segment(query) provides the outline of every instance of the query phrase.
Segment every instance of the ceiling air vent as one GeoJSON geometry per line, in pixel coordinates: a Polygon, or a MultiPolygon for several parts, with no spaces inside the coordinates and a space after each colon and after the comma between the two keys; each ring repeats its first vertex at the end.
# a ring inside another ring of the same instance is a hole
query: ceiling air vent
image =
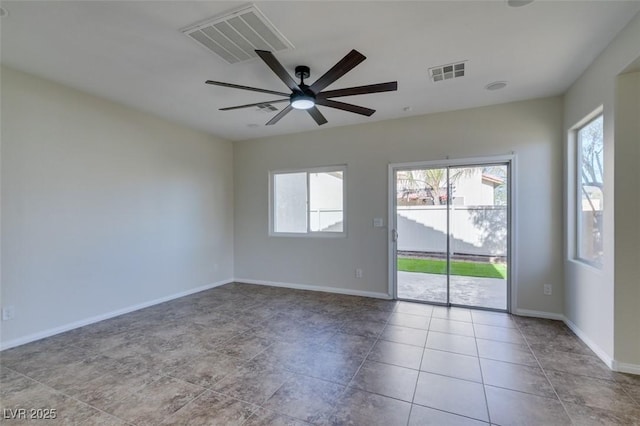
{"type": "Polygon", "coordinates": [[[293,48],[293,46],[269,21],[255,5],[251,5],[227,14],[191,26],[182,30],[183,33],[231,64],[248,60],[256,56],[255,49],[279,52],[293,48]]]}
{"type": "Polygon", "coordinates": [[[278,108],[268,103],[263,103],[265,104],[261,104],[257,105],[258,112],[259,111],[261,111],[269,113],[269,112],[278,111],[278,108]]]}
{"type": "Polygon", "coordinates": [[[429,76],[433,82],[438,82],[455,78],[463,77],[465,74],[465,65],[466,61],[463,61],[455,63],[434,67],[429,69],[429,76]]]}

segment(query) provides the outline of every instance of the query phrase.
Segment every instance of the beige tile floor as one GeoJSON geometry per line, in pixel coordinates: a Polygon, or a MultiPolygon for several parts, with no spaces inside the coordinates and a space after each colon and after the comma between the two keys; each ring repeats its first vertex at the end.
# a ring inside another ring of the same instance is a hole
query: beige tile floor
{"type": "Polygon", "coordinates": [[[25,421],[6,419],[23,409],[56,409],[56,420],[37,424],[136,425],[182,424],[259,425],[302,425],[307,424],[358,425],[595,425],[640,424],[640,377],[610,372],[598,358],[560,322],[469,310],[241,284],[231,284],[75,330],[0,353],[0,398],[4,424],[21,424],[25,421]]]}

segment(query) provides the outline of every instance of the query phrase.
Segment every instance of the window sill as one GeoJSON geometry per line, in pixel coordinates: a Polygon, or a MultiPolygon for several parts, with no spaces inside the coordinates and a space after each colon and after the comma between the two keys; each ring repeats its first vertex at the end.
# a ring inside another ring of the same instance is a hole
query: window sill
{"type": "Polygon", "coordinates": [[[595,272],[602,274],[604,274],[603,265],[600,265],[586,261],[581,259],[574,258],[570,258],[569,257],[568,262],[574,265],[589,269],[595,272]]]}
{"type": "Polygon", "coordinates": [[[270,232],[269,237],[299,238],[322,239],[333,239],[346,238],[346,232],[338,233],[276,233],[270,232]]]}

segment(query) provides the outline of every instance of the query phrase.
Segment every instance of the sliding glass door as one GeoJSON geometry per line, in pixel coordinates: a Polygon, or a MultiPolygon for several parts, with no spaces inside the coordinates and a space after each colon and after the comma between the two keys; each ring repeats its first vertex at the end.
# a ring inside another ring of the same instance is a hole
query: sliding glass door
{"type": "Polygon", "coordinates": [[[397,238],[397,298],[406,299],[442,304],[447,304],[449,299],[448,266],[449,240],[448,236],[449,216],[446,204],[447,192],[448,168],[401,169],[395,172],[396,188],[395,211],[397,238]]]}
{"type": "Polygon", "coordinates": [[[510,161],[479,164],[451,164],[439,166],[398,166],[391,168],[393,191],[392,269],[395,295],[399,299],[447,305],[465,306],[506,311],[508,307],[509,288],[508,283],[510,208],[510,161]]]}

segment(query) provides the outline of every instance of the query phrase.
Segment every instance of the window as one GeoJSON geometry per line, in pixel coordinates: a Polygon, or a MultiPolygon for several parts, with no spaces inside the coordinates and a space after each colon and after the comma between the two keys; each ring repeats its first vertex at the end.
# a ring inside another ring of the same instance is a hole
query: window
{"type": "Polygon", "coordinates": [[[577,161],[576,166],[577,174],[576,199],[577,203],[576,210],[576,254],[578,259],[598,267],[602,266],[603,248],[603,178],[604,174],[603,165],[603,153],[604,149],[603,132],[603,116],[599,115],[576,130],[576,151],[577,161]]]}
{"type": "Polygon", "coordinates": [[[270,235],[311,236],[340,236],[345,234],[345,217],[344,213],[345,195],[345,182],[346,166],[336,166],[302,170],[271,172],[270,177],[270,210],[271,216],[270,235]]]}

